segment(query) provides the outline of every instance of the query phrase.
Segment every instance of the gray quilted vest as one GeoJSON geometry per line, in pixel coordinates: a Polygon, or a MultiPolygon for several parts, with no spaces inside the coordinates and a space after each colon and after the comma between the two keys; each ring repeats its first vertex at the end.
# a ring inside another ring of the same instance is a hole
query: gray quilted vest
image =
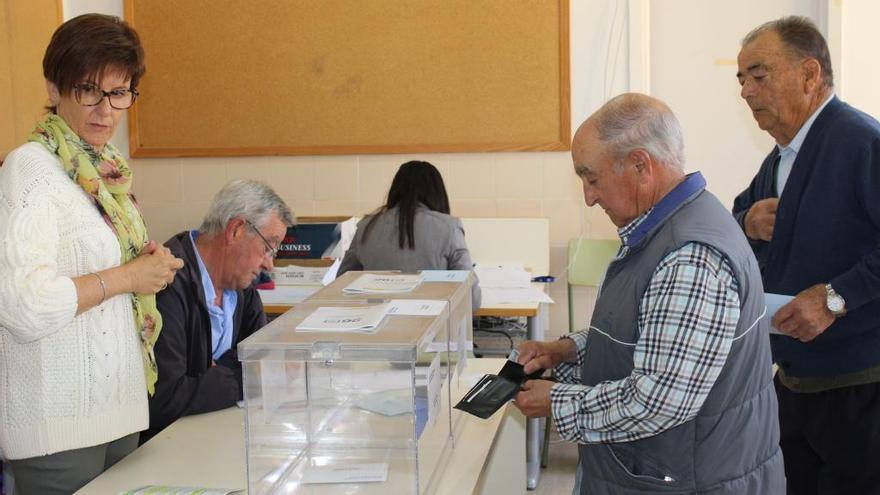
{"type": "Polygon", "coordinates": [[[785,481],[779,435],[776,398],[772,380],[768,325],[762,317],[765,305],[759,270],[751,249],[739,227],[729,213],[712,194],[704,190],[705,182],[699,173],[690,175],[658,204],[649,216],[628,239],[630,250],[625,257],[610,263],[590,325],[609,335],[593,330],[589,331],[586,357],[582,371],[583,384],[593,386],[603,381],[620,380],[633,372],[634,345],[639,337],[637,317],[639,303],[657,266],[667,254],[693,241],[712,246],[727,258],[738,280],[741,314],[727,361],[696,418],[649,438],[623,443],[580,445],[581,493],[592,495],[617,494],[743,494],[772,495],[785,493],[785,481]]]}

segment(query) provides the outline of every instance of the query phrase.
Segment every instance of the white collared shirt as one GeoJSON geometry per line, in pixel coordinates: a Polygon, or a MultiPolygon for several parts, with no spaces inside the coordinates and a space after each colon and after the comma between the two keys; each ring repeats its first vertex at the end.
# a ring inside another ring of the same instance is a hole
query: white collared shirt
{"type": "Polygon", "coordinates": [[[814,121],[835,95],[833,92],[824,102],[821,106],[816,109],[812,115],[808,118],[788,145],[782,145],[777,142],[777,148],[780,154],[780,158],[776,173],[776,190],[777,196],[781,196],[797,155],[814,121]]]}

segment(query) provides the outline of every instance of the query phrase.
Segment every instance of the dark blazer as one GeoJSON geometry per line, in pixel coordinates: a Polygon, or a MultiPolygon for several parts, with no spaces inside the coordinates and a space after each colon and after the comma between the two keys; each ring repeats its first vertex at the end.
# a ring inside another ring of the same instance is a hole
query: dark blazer
{"type": "Polygon", "coordinates": [[[176,275],[174,282],[157,294],[157,305],[163,319],[163,326],[154,350],[158,367],[158,377],[155,394],[149,399],[150,429],[141,434],[142,443],[182,416],[219,410],[235,405],[242,397],[241,369],[236,349],[239,342],[266,324],[266,319],[258,292],[252,287],[238,292],[238,299],[233,319],[234,323],[232,346],[212,367],[212,341],[211,326],[198,264],[189,233],[185,231],[169,239],[164,245],[185,262],[184,266],[176,275]]]}
{"type": "MultiPolygon", "coordinates": [[[[816,118],[799,151],[778,206],[772,241],[750,241],[761,268],[765,292],[793,295],[815,284],[829,283],[845,298],[848,315],[838,319],[824,332],[811,342],[803,343],[785,336],[771,336],[774,359],[790,376],[836,376],[880,365],[880,122],[869,116],[834,97],[816,118]]],[[[747,210],[758,200],[776,196],[774,182],[778,152],[774,146],[748,188],[735,199],[733,213],[742,228],[747,210]]]]}
{"type": "MultiPolygon", "coordinates": [[[[350,246],[344,255],[338,271],[339,275],[351,270],[399,270],[406,271],[429,270],[473,270],[473,263],[465,242],[463,226],[458,218],[420,206],[416,211],[414,222],[415,249],[400,248],[398,240],[398,220],[396,207],[379,215],[364,241],[365,228],[372,216],[365,217],[358,223],[357,230],[350,246]]],[[[474,311],[480,307],[481,295],[479,286],[475,283],[472,288],[472,306],[474,311]]]]}

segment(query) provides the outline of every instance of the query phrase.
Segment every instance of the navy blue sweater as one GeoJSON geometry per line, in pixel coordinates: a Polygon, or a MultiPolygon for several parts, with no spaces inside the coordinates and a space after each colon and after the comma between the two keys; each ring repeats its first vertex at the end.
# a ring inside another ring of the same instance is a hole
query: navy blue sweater
{"type": "MultiPolygon", "coordinates": [[[[874,118],[847,105],[835,97],[816,118],[797,156],[778,206],[772,241],[768,242],[750,240],[761,268],[765,292],[793,295],[815,284],[828,282],[845,298],[848,314],[836,320],[826,331],[810,342],[804,343],[786,336],[770,336],[774,360],[791,376],[836,376],[880,365],[880,217],[880,124],[874,118]]],[[[778,153],[775,146],[748,188],[735,199],[733,212],[741,227],[748,210],[755,201],[775,196],[775,170],[778,153]]]]}

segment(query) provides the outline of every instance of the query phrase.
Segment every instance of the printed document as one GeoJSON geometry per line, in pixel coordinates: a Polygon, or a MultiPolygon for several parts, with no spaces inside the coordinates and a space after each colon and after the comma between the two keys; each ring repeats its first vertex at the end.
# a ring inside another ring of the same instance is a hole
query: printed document
{"type": "Polygon", "coordinates": [[[422,274],[375,274],[367,273],[362,275],[348,286],[343,289],[343,292],[351,294],[370,293],[397,293],[410,292],[414,289],[419,286],[423,279],[422,274]]]}
{"type": "Polygon", "coordinates": [[[770,328],[770,334],[781,335],[787,335],[772,325],[772,319],[773,317],[779,309],[793,299],[793,296],[768,293],[765,293],[765,301],[767,310],[765,316],[766,319],[770,328]]]}
{"type": "Polygon", "coordinates": [[[308,316],[296,327],[296,331],[311,332],[339,332],[374,333],[377,329],[391,306],[387,303],[382,304],[347,307],[319,307],[308,316]]]}

